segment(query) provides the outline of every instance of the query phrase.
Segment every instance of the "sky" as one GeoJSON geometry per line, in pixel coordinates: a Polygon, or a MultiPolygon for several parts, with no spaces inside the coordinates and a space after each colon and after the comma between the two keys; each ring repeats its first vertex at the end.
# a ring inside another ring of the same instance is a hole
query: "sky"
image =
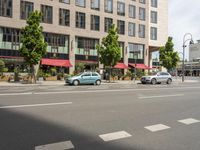
{"type": "MultiPolygon", "coordinates": [[[[168,28],[169,32],[169,36],[172,36],[173,38],[174,46],[175,50],[182,52],[183,38],[184,34],[187,33],[191,33],[193,37],[194,42],[196,43],[196,40],[200,40],[200,0],[169,0],[169,24],[168,28]]],[[[186,57],[188,60],[188,48],[186,48],[186,57]]],[[[186,39],[190,38],[190,36],[187,36],[186,39]]],[[[188,45],[189,43],[189,41],[185,43],[188,45]]],[[[180,56],[181,57],[182,57],[181,53],[180,56]]]]}

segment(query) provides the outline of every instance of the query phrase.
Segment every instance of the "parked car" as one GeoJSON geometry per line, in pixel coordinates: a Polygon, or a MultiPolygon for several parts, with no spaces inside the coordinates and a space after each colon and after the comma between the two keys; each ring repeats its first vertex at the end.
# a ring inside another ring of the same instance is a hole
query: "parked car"
{"type": "Polygon", "coordinates": [[[158,73],[153,73],[155,74],[147,76],[143,76],[141,79],[141,83],[144,84],[148,83],[155,84],[165,82],[163,83],[171,84],[172,82],[172,78],[170,74],[166,72],[156,72],[158,73]]]}
{"type": "Polygon", "coordinates": [[[99,73],[95,72],[85,72],[81,73],[75,76],[67,78],[65,82],[71,85],[75,85],[76,86],[80,84],[91,84],[100,85],[101,83],[101,75],[100,77],[99,73]]]}

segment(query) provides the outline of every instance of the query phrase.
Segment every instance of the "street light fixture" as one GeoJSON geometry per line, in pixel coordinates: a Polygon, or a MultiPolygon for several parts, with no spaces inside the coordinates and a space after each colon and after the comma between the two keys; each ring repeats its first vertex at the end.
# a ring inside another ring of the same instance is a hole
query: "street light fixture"
{"type": "Polygon", "coordinates": [[[182,82],[184,82],[185,70],[184,64],[185,65],[184,63],[185,59],[185,52],[186,42],[189,41],[191,41],[189,43],[190,45],[195,43],[193,41],[192,34],[190,33],[186,33],[185,35],[184,33],[183,42],[183,54],[182,67],[182,82]],[[187,39],[185,39],[187,35],[188,36],[189,35],[191,37],[187,39]]]}

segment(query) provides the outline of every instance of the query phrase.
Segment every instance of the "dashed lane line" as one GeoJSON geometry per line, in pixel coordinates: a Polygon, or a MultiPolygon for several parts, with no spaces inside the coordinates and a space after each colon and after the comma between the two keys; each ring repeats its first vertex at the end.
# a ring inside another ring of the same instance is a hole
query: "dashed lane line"
{"type": "Polygon", "coordinates": [[[163,124],[155,124],[157,125],[153,125],[144,127],[146,129],[152,132],[155,132],[165,130],[170,128],[170,127],[163,124]]]}
{"type": "Polygon", "coordinates": [[[199,123],[200,121],[200,120],[197,120],[193,118],[186,118],[188,119],[178,120],[178,122],[188,125],[196,123],[199,123]]]}
{"type": "Polygon", "coordinates": [[[5,106],[1,106],[0,109],[4,109],[19,108],[32,107],[36,107],[49,106],[64,105],[72,104],[72,102],[61,102],[59,103],[49,103],[39,104],[35,104],[21,105],[15,105],[5,106]]]}
{"type": "Polygon", "coordinates": [[[62,142],[54,143],[43,145],[37,146],[36,145],[35,150],[63,150],[74,149],[74,146],[71,141],[66,141],[62,142]]]}
{"type": "Polygon", "coordinates": [[[159,98],[172,97],[177,97],[184,96],[184,94],[177,94],[173,95],[161,95],[151,96],[147,96],[137,97],[140,99],[146,99],[159,98]]]}
{"type": "Polygon", "coordinates": [[[117,132],[110,133],[99,135],[99,136],[102,140],[106,142],[120,139],[131,137],[132,135],[128,133],[125,131],[119,131],[117,132]]]}

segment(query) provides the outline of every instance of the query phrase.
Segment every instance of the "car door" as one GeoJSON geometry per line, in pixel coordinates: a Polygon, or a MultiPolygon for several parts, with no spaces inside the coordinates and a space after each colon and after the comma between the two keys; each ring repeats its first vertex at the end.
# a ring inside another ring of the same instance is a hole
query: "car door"
{"type": "Polygon", "coordinates": [[[80,80],[81,84],[90,84],[91,82],[91,73],[84,73],[81,77],[81,82],[80,80]]]}
{"type": "Polygon", "coordinates": [[[91,82],[94,83],[95,83],[96,79],[97,81],[98,75],[97,73],[96,73],[92,73],[91,82]]]}
{"type": "Polygon", "coordinates": [[[162,72],[161,71],[160,76],[161,81],[159,82],[166,82],[168,77],[168,74],[164,72],[162,72]]]}

